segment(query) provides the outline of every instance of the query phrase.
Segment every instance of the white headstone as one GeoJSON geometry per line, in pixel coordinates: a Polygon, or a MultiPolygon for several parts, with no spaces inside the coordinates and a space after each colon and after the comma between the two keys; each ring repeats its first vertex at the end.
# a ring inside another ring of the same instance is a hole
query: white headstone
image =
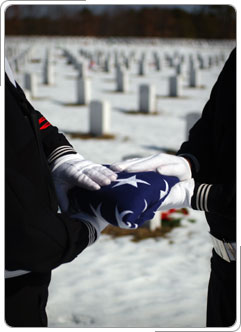
{"type": "Polygon", "coordinates": [[[205,62],[204,57],[200,54],[198,57],[199,64],[199,68],[201,69],[205,69],[205,62]]]}
{"type": "Polygon", "coordinates": [[[117,50],[115,50],[114,53],[114,65],[116,68],[119,64],[119,54],[117,50]]]}
{"type": "Polygon", "coordinates": [[[208,65],[210,69],[213,65],[214,64],[214,60],[213,55],[209,55],[208,58],[208,65]]]}
{"type": "Polygon", "coordinates": [[[177,75],[181,75],[183,72],[183,66],[182,62],[180,62],[176,64],[176,73],[177,75]]]}
{"type": "Polygon", "coordinates": [[[111,57],[110,56],[106,56],[105,60],[104,61],[104,71],[108,73],[111,71],[112,67],[111,57]]]}
{"type": "Polygon", "coordinates": [[[120,70],[122,69],[118,70],[117,71],[117,91],[122,92],[127,92],[129,89],[129,77],[128,73],[124,70],[120,70]]]}
{"type": "Polygon", "coordinates": [[[29,90],[32,98],[36,97],[37,93],[37,77],[35,73],[25,73],[24,78],[24,89],[29,90]]]}
{"type": "Polygon", "coordinates": [[[79,77],[85,78],[86,76],[86,70],[87,72],[86,64],[82,62],[77,62],[76,64],[76,68],[78,72],[79,77]]]}
{"type": "Polygon", "coordinates": [[[141,76],[145,76],[146,74],[146,70],[147,72],[146,67],[147,67],[145,58],[143,56],[139,61],[139,75],[141,76]]]}
{"type": "Polygon", "coordinates": [[[177,97],[181,95],[181,77],[176,75],[177,76],[171,76],[169,79],[169,96],[173,97],[177,97]]]}
{"type": "Polygon", "coordinates": [[[15,72],[19,72],[19,61],[20,60],[16,59],[14,61],[14,66],[15,72]]]}
{"type": "Polygon", "coordinates": [[[139,111],[141,112],[152,113],[156,111],[156,90],[154,85],[150,85],[144,84],[139,86],[139,111]]]}
{"type": "Polygon", "coordinates": [[[91,96],[91,82],[89,78],[85,78],[79,77],[77,79],[77,104],[84,105],[85,105],[89,104],[91,96]]]}
{"type": "Polygon", "coordinates": [[[121,71],[123,71],[123,68],[121,64],[119,63],[118,62],[115,66],[115,75],[116,81],[117,81],[121,71]]]}
{"type": "Polygon", "coordinates": [[[91,101],[90,104],[90,133],[94,135],[100,136],[104,134],[108,134],[110,131],[110,124],[111,112],[110,105],[108,101],[91,101]]]}
{"type": "Polygon", "coordinates": [[[161,60],[159,56],[157,55],[156,55],[154,60],[156,71],[160,71],[162,66],[161,64],[161,60]]]}
{"type": "Polygon", "coordinates": [[[195,59],[193,55],[190,55],[189,58],[189,63],[188,61],[189,67],[189,71],[190,71],[198,67],[197,61],[196,58],[195,59]]]}
{"type": "Polygon", "coordinates": [[[51,85],[55,84],[54,83],[54,67],[52,63],[48,60],[46,60],[44,64],[43,73],[43,80],[44,84],[51,85]]]}
{"type": "Polygon", "coordinates": [[[171,54],[168,58],[168,62],[170,67],[174,67],[175,63],[175,57],[172,55],[171,54]]]}
{"type": "Polygon", "coordinates": [[[200,76],[201,74],[199,70],[194,68],[190,70],[189,77],[189,86],[192,87],[196,87],[200,86],[200,76]]]}

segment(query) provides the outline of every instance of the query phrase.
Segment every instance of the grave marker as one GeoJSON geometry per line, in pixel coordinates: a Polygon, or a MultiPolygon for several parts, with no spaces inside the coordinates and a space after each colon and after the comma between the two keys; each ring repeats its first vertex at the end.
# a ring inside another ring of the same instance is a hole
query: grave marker
{"type": "Polygon", "coordinates": [[[139,86],[139,111],[142,112],[148,113],[152,113],[156,111],[156,94],[155,87],[154,85],[150,85],[144,84],[139,86]]]}
{"type": "Polygon", "coordinates": [[[89,104],[91,96],[91,82],[89,78],[78,77],[77,80],[77,104],[84,105],[85,105],[89,104]]]}
{"type": "Polygon", "coordinates": [[[101,136],[110,132],[110,122],[111,112],[110,105],[108,101],[99,101],[95,100],[90,102],[90,119],[89,117],[90,125],[90,133],[97,136],[101,136]]]}

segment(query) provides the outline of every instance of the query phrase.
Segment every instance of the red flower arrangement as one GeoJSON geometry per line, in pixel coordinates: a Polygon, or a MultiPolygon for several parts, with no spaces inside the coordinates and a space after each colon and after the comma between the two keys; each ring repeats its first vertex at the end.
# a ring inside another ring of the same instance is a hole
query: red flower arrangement
{"type": "Polygon", "coordinates": [[[174,213],[179,213],[184,215],[188,215],[189,213],[187,209],[185,208],[181,208],[183,209],[171,209],[167,211],[161,213],[161,220],[170,221],[173,219],[171,215],[174,213]]]}

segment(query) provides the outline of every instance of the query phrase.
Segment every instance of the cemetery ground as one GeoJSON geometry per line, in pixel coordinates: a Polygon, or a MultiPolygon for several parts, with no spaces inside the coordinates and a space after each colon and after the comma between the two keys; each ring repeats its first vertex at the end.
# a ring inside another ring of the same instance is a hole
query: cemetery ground
{"type": "MultiPolygon", "coordinates": [[[[110,40],[85,38],[14,38],[6,38],[6,53],[15,72],[17,80],[25,90],[35,108],[64,133],[76,150],[86,158],[98,163],[107,164],[134,157],[143,157],[160,152],[175,153],[186,138],[188,130],[199,117],[227,57],[234,46],[234,42],[216,41],[172,40],[146,39],[114,39],[110,40]]],[[[50,327],[87,327],[186,328],[204,327],[205,323],[207,288],[210,268],[209,264],[212,247],[208,232],[208,228],[203,212],[188,209],[188,214],[173,213],[162,217],[162,227],[160,227],[161,214],[157,214],[156,229],[141,228],[133,235],[130,231],[122,230],[112,227],[107,228],[95,244],[85,250],[72,262],[64,265],[53,271],[47,310],[50,327]]]]}

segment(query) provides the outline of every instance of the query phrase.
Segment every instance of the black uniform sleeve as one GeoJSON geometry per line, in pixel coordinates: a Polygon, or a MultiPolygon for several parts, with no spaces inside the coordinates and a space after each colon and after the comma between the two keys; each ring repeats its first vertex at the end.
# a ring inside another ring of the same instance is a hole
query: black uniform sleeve
{"type": "MultiPolygon", "coordinates": [[[[230,87],[234,80],[234,70],[236,70],[236,48],[231,53],[231,54],[219,76],[217,81],[213,87],[211,92],[210,97],[203,110],[201,117],[191,129],[189,132],[189,136],[188,140],[182,144],[177,154],[185,156],[189,159],[192,165],[192,170],[195,176],[195,180],[200,182],[207,181],[208,176],[210,173],[210,165],[215,164],[215,145],[219,144],[215,129],[224,125],[220,122],[227,118],[227,114],[229,110],[231,102],[228,93],[230,87]]],[[[235,108],[235,104],[231,106],[235,108]]]]}
{"type": "Polygon", "coordinates": [[[65,155],[70,154],[75,154],[77,153],[64,135],[60,133],[57,127],[52,125],[39,111],[35,110],[31,103],[27,100],[25,94],[21,88],[17,83],[17,88],[22,97],[26,103],[26,107],[30,109],[36,113],[39,127],[40,135],[42,143],[43,149],[49,164],[50,164],[58,158],[65,155]]]}
{"type": "Polygon", "coordinates": [[[233,214],[236,209],[236,196],[235,183],[223,184],[210,184],[200,183],[196,182],[195,184],[194,193],[191,200],[191,205],[193,209],[208,212],[214,213],[221,216],[228,217],[233,217],[233,214]]]}
{"type": "Polygon", "coordinates": [[[69,142],[63,134],[59,133],[59,132],[58,128],[50,124],[48,120],[38,111],[35,110],[36,113],[38,118],[39,127],[41,140],[42,140],[43,148],[49,163],[50,164],[58,158],[65,155],[70,154],[75,154],[77,153],[69,142]]]}
{"type": "MultiPolygon", "coordinates": [[[[226,125],[233,127],[233,123],[227,123],[227,113],[235,111],[235,98],[231,98],[229,95],[235,96],[235,92],[229,93],[230,89],[235,89],[234,75],[236,63],[236,48],[231,53],[231,54],[219,76],[217,81],[212,89],[210,97],[203,110],[201,118],[197,122],[190,130],[188,141],[184,142],[177,154],[182,156],[189,160],[192,171],[192,175],[195,181],[195,188],[191,203],[192,207],[195,209],[222,215],[223,216],[235,211],[235,184],[232,180],[234,176],[232,174],[231,181],[223,178],[223,182],[218,180],[213,182],[216,177],[215,174],[216,168],[211,166],[217,164],[215,159],[217,155],[217,151],[219,148],[219,155],[222,155],[220,145],[227,135],[224,129],[226,125]],[[220,133],[219,137],[216,133],[220,133]]],[[[233,169],[227,167],[228,163],[233,163],[233,160],[225,160],[226,173],[231,172],[233,173],[233,169]]],[[[234,154],[235,148],[232,143],[228,148],[234,154]]],[[[223,158],[229,159],[223,151],[223,158]]],[[[236,131],[234,126],[233,131],[236,131]]]]}
{"type": "Polygon", "coordinates": [[[93,226],[78,219],[72,218],[63,213],[56,213],[49,208],[45,201],[38,199],[38,193],[32,184],[22,175],[13,171],[7,170],[6,193],[6,206],[7,220],[5,228],[6,269],[10,271],[19,270],[25,270],[35,272],[46,272],[55,268],[64,263],[70,262],[80,254],[85,248],[96,240],[97,234],[93,226]],[[23,190],[28,193],[23,195],[23,190]]]}
{"type": "MultiPolygon", "coordinates": [[[[89,245],[95,241],[97,237],[96,229],[91,225],[78,219],[74,219],[63,213],[57,213],[57,207],[50,202],[49,191],[52,191],[45,171],[49,171],[46,163],[42,163],[42,158],[32,122],[30,120],[30,105],[21,90],[14,87],[6,77],[5,98],[5,140],[6,144],[5,163],[5,241],[6,269],[10,271],[19,270],[38,272],[47,272],[64,263],[71,261],[89,245]]],[[[63,136],[58,134],[55,128],[50,126],[47,121],[36,121],[48,131],[42,136],[42,141],[46,139],[46,145],[51,141],[50,137],[54,137],[52,142],[65,142],[63,136]]],[[[35,111],[34,115],[38,114],[41,120],[41,114],[35,111]]]]}

